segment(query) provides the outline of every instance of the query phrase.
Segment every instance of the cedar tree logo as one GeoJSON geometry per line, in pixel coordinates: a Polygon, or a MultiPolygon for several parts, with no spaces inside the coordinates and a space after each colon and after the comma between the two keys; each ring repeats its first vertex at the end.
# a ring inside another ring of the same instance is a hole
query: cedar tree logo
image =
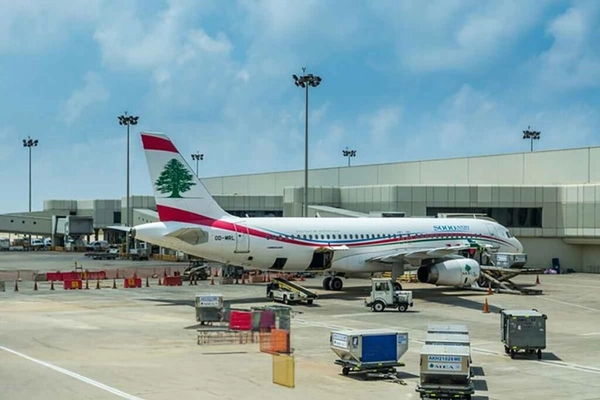
{"type": "Polygon", "coordinates": [[[190,190],[192,186],[197,185],[193,181],[193,176],[183,164],[176,159],[171,159],[166,165],[155,183],[157,189],[160,193],[165,194],[170,193],[169,198],[182,198],[181,194],[190,190]]]}

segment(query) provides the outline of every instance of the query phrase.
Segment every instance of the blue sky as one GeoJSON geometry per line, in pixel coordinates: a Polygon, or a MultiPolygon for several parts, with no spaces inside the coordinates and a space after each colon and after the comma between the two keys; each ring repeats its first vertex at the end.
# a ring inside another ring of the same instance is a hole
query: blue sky
{"type": "Polygon", "coordinates": [[[542,132],[542,139],[534,144],[538,150],[600,145],[600,1],[516,0],[344,1],[307,0],[291,3],[285,0],[170,0],[67,0],[59,2],[30,1],[1,1],[0,28],[0,161],[3,167],[0,213],[26,211],[28,195],[28,157],[21,140],[29,135],[41,142],[33,151],[33,210],[41,210],[45,199],[119,198],[125,194],[126,136],[116,117],[126,110],[141,117],[131,136],[132,194],[152,194],[138,133],[143,130],[166,132],[184,154],[202,151],[201,177],[304,168],[304,94],[291,80],[304,67],[323,78],[322,85],[310,92],[310,168],[346,165],[341,150],[347,146],[358,151],[353,164],[361,164],[527,151],[529,146],[520,133],[529,125],[542,132]]]}

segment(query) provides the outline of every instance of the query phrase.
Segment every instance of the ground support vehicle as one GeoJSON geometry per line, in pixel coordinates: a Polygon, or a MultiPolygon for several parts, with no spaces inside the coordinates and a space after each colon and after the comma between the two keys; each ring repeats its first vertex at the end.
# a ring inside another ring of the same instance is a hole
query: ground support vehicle
{"type": "Polygon", "coordinates": [[[295,283],[282,278],[273,278],[269,284],[267,284],[267,298],[276,301],[280,301],[286,304],[296,304],[302,302],[304,302],[309,305],[313,304],[313,302],[318,296],[317,294],[295,283]]]}
{"type": "Polygon", "coordinates": [[[385,310],[385,308],[396,308],[401,312],[406,312],[408,308],[413,306],[412,291],[399,291],[394,289],[394,283],[391,279],[383,278],[372,278],[372,287],[370,297],[365,300],[365,306],[370,308],[375,312],[381,312],[385,310]]]}

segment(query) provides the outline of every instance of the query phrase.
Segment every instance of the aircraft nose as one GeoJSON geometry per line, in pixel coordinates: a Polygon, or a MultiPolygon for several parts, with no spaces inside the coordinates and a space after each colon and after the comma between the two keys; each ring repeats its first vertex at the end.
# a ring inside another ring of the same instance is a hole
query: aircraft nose
{"type": "Polygon", "coordinates": [[[518,254],[519,253],[523,253],[524,249],[524,248],[521,242],[517,240],[516,241],[516,245],[518,254]]]}

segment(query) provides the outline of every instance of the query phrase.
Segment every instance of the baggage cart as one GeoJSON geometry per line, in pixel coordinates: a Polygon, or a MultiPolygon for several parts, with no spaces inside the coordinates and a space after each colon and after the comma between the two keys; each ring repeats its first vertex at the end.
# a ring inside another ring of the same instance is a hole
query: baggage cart
{"type": "Polygon", "coordinates": [[[542,352],[546,347],[546,324],[547,316],[534,309],[530,310],[500,310],[501,340],[504,345],[505,353],[510,355],[513,360],[519,351],[531,354],[536,354],[538,359],[542,359],[542,352]]]}
{"type": "Polygon", "coordinates": [[[420,378],[417,386],[416,391],[420,393],[420,398],[432,398],[441,399],[446,398],[461,399],[470,399],[474,392],[474,388],[471,379],[470,357],[468,349],[463,346],[454,346],[424,345],[421,350],[420,355],[420,378]]]}
{"type": "Polygon", "coordinates": [[[335,363],[342,366],[342,374],[347,375],[351,372],[384,373],[396,373],[395,367],[404,365],[400,360],[408,349],[408,333],[389,330],[372,330],[348,331],[342,330],[330,332],[330,347],[339,358],[335,363]]]}

